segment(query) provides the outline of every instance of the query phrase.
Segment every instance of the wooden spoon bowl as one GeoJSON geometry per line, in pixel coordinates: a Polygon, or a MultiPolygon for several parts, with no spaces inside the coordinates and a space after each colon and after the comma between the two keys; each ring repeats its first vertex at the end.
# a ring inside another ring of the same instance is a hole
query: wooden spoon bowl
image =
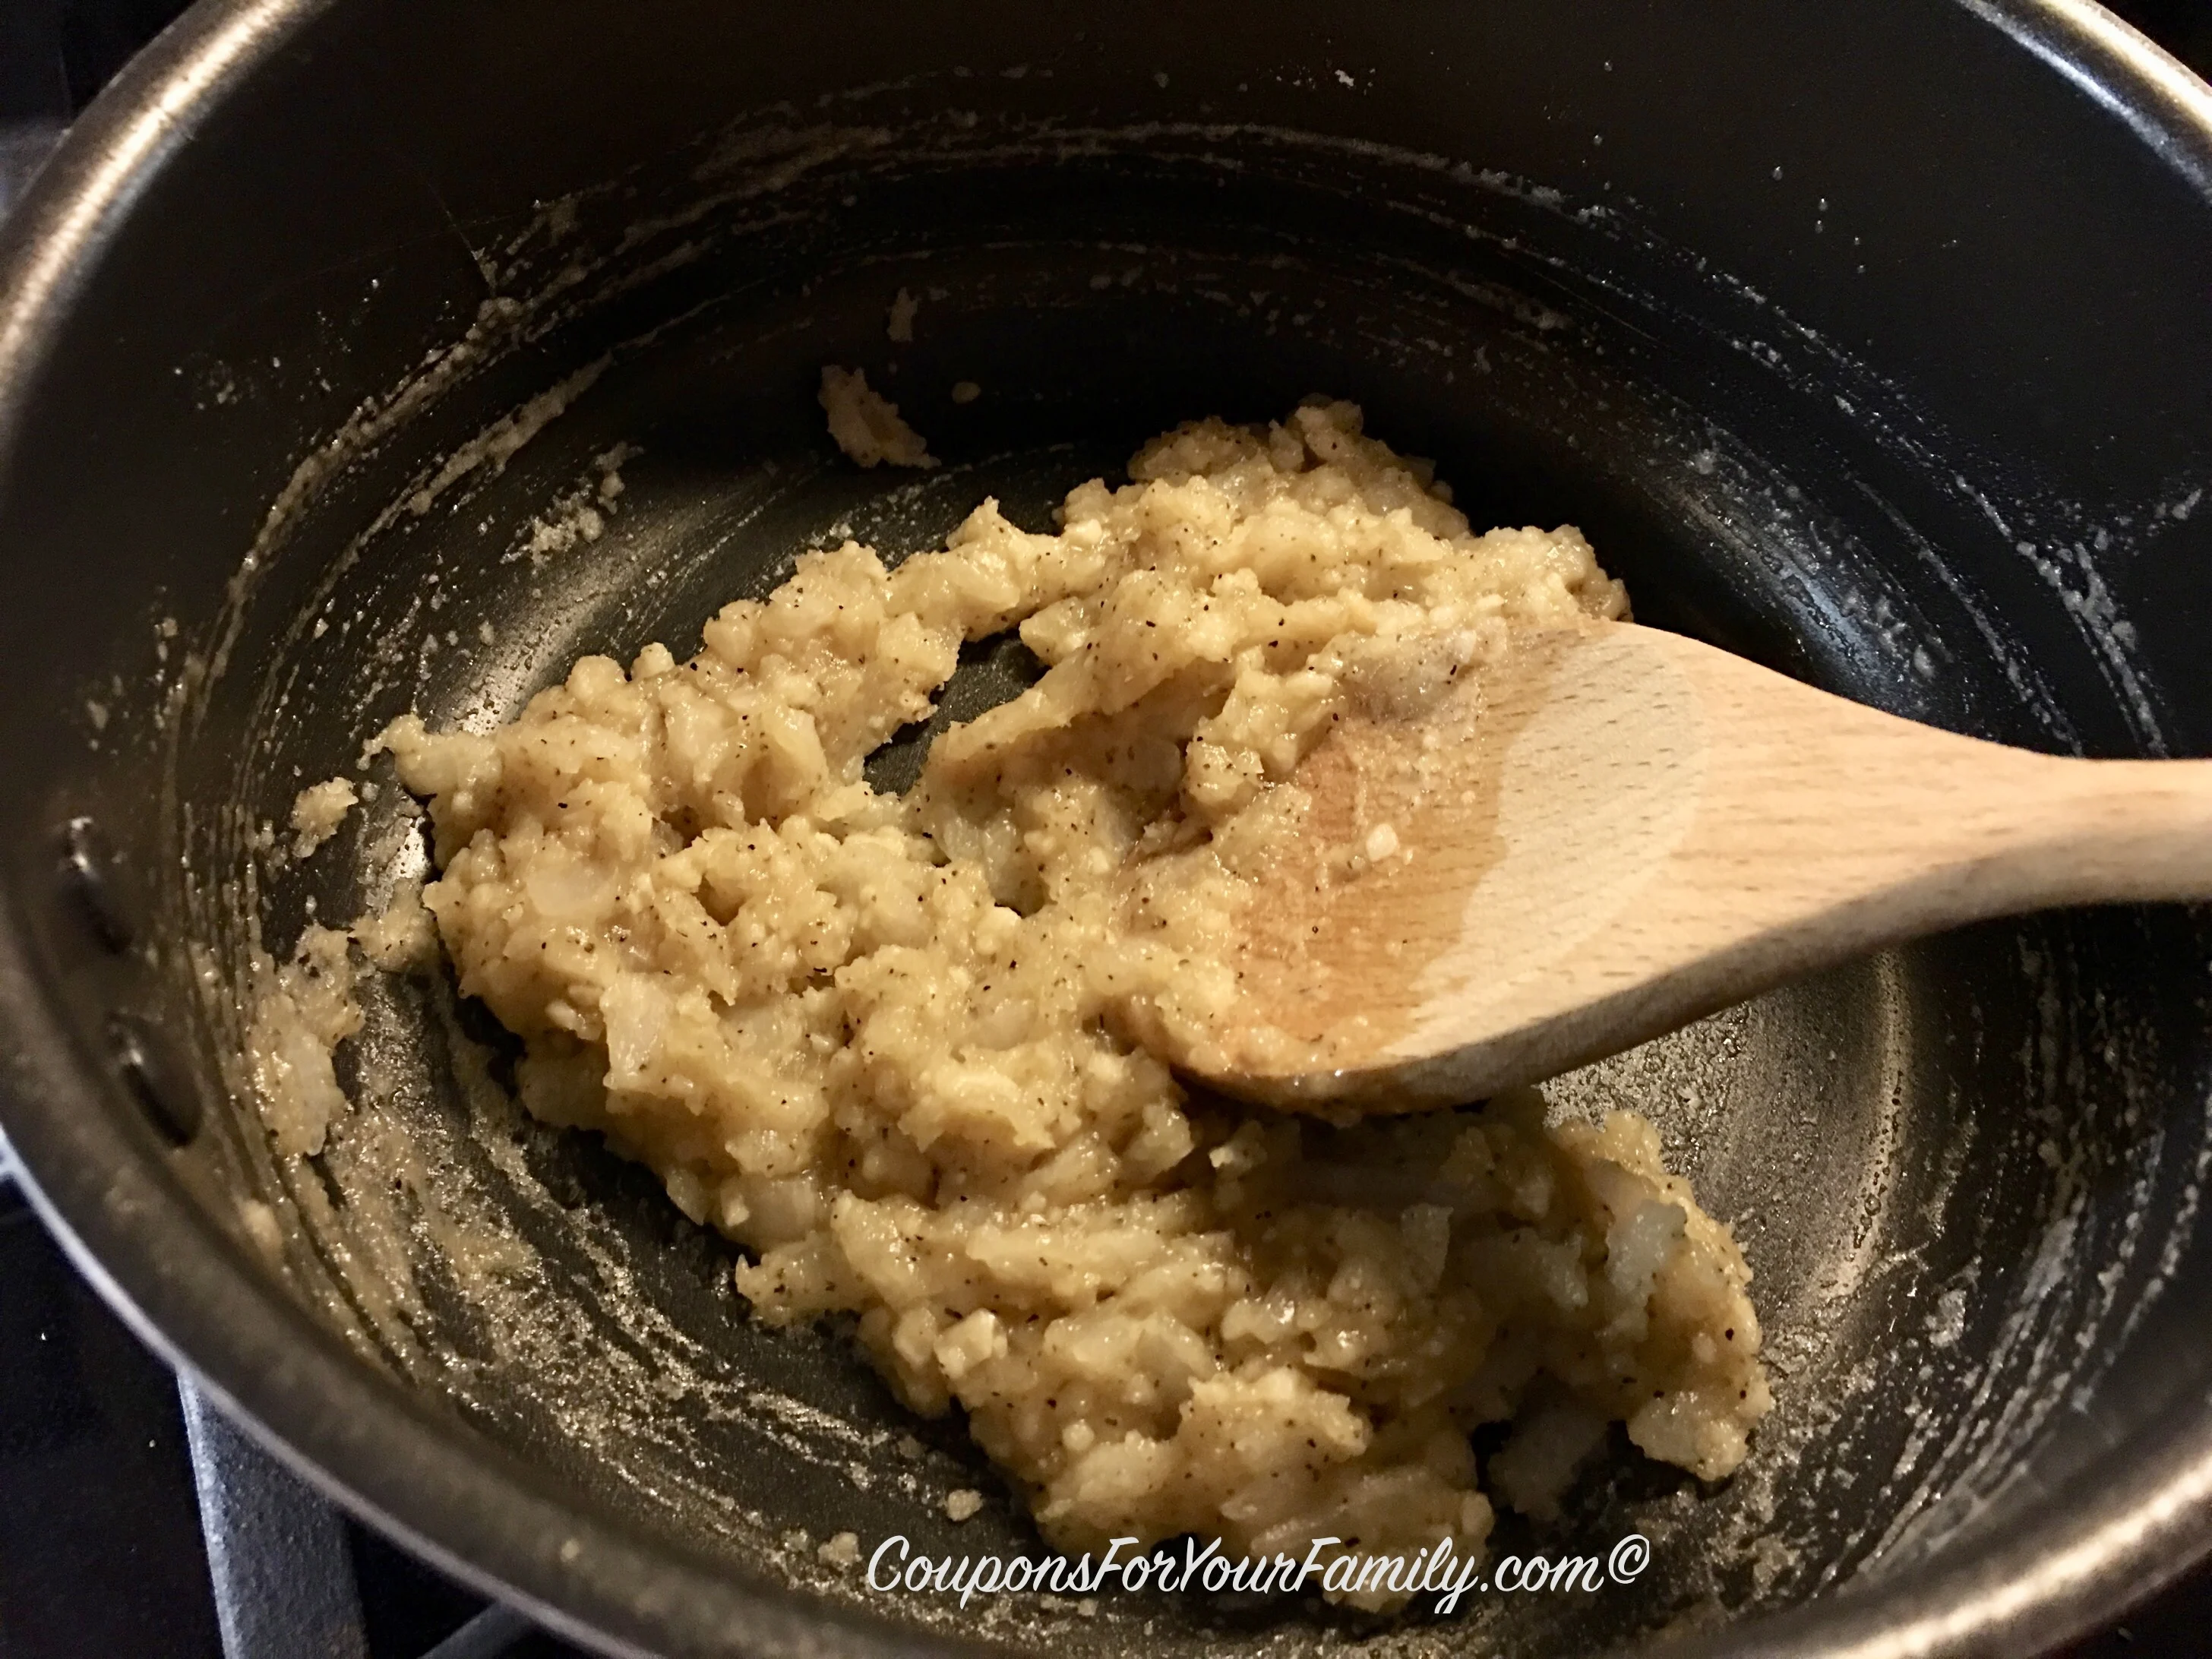
{"type": "Polygon", "coordinates": [[[1869,951],[1979,919],[2061,905],[2212,897],[2212,761],[2089,761],[2037,754],[1923,726],[1814,689],[1697,641],[1629,623],[1531,633],[1419,718],[1349,721],[1307,757],[1296,780],[1314,796],[1310,836],[1291,849],[1230,953],[1246,989],[1235,1016],[1185,1067],[1231,1093],[1284,1104],[1395,1110],[1473,1099],[1608,1054],[1751,994],[1869,951]]]}

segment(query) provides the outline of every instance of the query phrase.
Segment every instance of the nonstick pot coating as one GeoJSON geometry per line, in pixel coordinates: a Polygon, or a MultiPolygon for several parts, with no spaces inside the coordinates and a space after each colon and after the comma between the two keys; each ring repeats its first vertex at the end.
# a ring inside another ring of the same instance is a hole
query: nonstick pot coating
{"type": "MultiPolygon", "coordinates": [[[[1083,23],[1008,9],[205,6],[81,135],[17,233],[0,371],[0,542],[27,580],[7,629],[10,919],[3,986],[20,1050],[7,1124],[53,1213],[158,1340],[379,1519],[580,1630],[683,1654],[958,1641],[1025,1650],[1587,1652],[1661,1636],[1771,1651],[2057,1641],[2198,1547],[2207,1276],[2197,1185],[2208,1157],[2205,918],[2178,908],[2079,912],[1967,930],[1796,986],[1554,1085],[1563,1110],[1640,1109],[1753,1263],[1778,1404],[1736,1478],[1709,1487],[1616,1445],[1554,1527],[1506,1522],[1493,1547],[1559,1555],[1647,1535],[1650,1570],[1597,1595],[1483,1596],[1455,1620],[1371,1620],[1303,1601],[1103,1594],[1092,1603],[873,1595],[818,1551],[836,1533],[958,1555],[1042,1547],[957,1425],[904,1413],[837,1333],[756,1329],[730,1285],[731,1246],[684,1221],[647,1175],[511,1104],[503,1035],[445,978],[366,976],[367,1030],[340,1058],[357,1109],[318,1160],[276,1160],[241,1087],[240,988],[312,918],[343,924],[426,868],[416,811],[362,744],[398,712],[483,729],[589,651],[689,650],[717,605],[773,587],[799,550],[856,535],[893,557],[933,544],[987,493],[1028,526],[1155,430],[1206,412],[1264,420],[1316,390],[1361,401],[1375,434],[1435,460],[1475,522],[1581,524],[1649,622],[1686,629],[1881,708],[2027,746],[2105,754],[2200,751],[2212,693],[2197,669],[2212,471],[2212,232],[2200,129],[2056,7],[1985,15],[1926,0],[1818,15],[1504,3],[1362,17],[1317,8],[1130,9],[1083,23]],[[861,473],[828,446],[812,392],[823,363],[861,364],[948,462],[929,475],[861,473]],[[270,852],[300,787],[339,773],[374,781],[376,798],[306,866],[270,852]],[[165,81],[229,54],[178,145],[130,122],[165,81]],[[2132,131],[2020,41],[2124,88],[2132,131]],[[885,329],[899,290],[920,301],[910,344],[885,329]],[[40,252],[75,260],[66,288],[38,287],[40,252]],[[109,1064],[118,1012],[131,1018],[135,1072],[109,1064]],[[968,1486],[989,1501],[956,1526],[941,1499],[968,1486]],[[60,826],[75,820],[77,872],[57,879],[60,826]]],[[[1018,650],[971,650],[939,719],[967,716],[1020,681],[1018,650]]],[[[872,765],[896,782],[920,752],[910,742],[872,765]]]]}

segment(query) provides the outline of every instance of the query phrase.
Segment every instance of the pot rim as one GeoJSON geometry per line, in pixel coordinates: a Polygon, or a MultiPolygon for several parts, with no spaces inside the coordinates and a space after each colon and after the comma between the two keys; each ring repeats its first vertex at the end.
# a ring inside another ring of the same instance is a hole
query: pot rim
{"type": "MultiPolygon", "coordinates": [[[[14,1039],[0,1076],[0,1113],[31,1200],[76,1267],[142,1340],[324,1494],[484,1595],[508,1602],[562,1636],[612,1654],[649,1656],[657,1639],[707,1650],[884,1656],[915,1651],[915,1637],[762,1579],[749,1579],[618,1519],[574,1509],[544,1475],[423,1405],[358,1357],[276,1286],[97,1097],[100,1066],[40,985],[24,913],[38,895],[0,894],[0,1024],[14,1039]]],[[[1696,1643],[1697,1653],[1894,1659],[1991,1651],[2043,1652],[2115,1617],[2212,1553],[2212,1402],[2170,1413],[2162,1450],[2009,1547],[1917,1566],[1880,1589],[1861,1585],[1696,1643]]],[[[12,446],[60,322],[143,187],[210,112],[342,0],[202,0],[130,64],[84,112],[0,230],[0,451],[12,446]]],[[[2212,87],[2092,0],[1948,0],[2008,37],[2122,120],[2212,205],[2212,87]]],[[[940,1651],[981,1650],[936,1638],[940,1651]]]]}

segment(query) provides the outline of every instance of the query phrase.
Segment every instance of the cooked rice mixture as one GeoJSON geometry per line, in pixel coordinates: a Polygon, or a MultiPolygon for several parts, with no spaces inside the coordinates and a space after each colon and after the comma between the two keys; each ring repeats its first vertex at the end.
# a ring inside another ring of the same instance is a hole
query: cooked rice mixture
{"type": "Polygon", "coordinates": [[[744,1246],[738,1288],[771,1323],[853,1313],[867,1352],[915,1411],[939,1414],[954,1401],[1056,1546],[1219,1535],[1228,1553],[1294,1552],[1328,1534],[1364,1554],[1482,1543],[1497,1501],[1543,1516],[1614,1420],[1643,1451],[1712,1480],[1733,1471],[1769,1401],[1741,1255],[1661,1161],[1656,1133],[1636,1116],[1551,1126],[1534,1091],[1473,1109],[1333,1125],[1193,1097],[1156,1054],[1222,1011],[1236,975],[1218,954],[1306,806],[1296,767],[1347,709],[1411,709],[1522,630],[1624,615],[1626,599],[1575,529],[1470,531],[1425,467],[1363,435],[1357,408],[1313,401],[1264,431],[1203,421],[1147,444],[1120,489],[1088,483],[1066,497],[1057,535],[1024,532],[986,501],[945,544],[890,568],[861,545],[808,554],[770,599],[726,605],[689,662],[653,644],[629,666],[591,656],[495,732],[429,734],[410,716],[386,734],[407,786],[430,799],[441,876],[423,895],[463,986],[526,1041],[520,1093],[539,1118],[592,1130],[658,1172],[678,1206],[744,1246]],[[931,708],[967,641],[1015,629],[1047,671],[1024,696],[939,737],[904,797],[872,789],[863,760],[931,708]],[[1510,1419],[1507,1443],[1479,1470],[1469,1431],[1510,1419]]]}

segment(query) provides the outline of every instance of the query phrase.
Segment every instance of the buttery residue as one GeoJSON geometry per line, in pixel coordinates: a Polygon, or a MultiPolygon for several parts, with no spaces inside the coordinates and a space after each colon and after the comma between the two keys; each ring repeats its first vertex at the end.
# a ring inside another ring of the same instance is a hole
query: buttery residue
{"type": "Polygon", "coordinates": [[[289,818],[295,835],[292,851],[295,857],[304,860],[313,854],[338,831],[345,816],[362,799],[352,782],[343,777],[336,777],[301,791],[295,799],[289,818]]]}
{"type": "Polygon", "coordinates": [[[893,343],[909,343],[915,339],[914,324],[921,301],[908,289],[901,287],[889,309],[886,329],[887,336],[893,343]]]}
{"type": "Polygon", "coordinates": [[[900,416],[898,408],[869,386],[864,371],[826,365],[822,371],[819,400],[826,414],[830,436],[848,457],[866,469],[883,464],[927,470],[939,465],[919,434],[900,416]]]}

